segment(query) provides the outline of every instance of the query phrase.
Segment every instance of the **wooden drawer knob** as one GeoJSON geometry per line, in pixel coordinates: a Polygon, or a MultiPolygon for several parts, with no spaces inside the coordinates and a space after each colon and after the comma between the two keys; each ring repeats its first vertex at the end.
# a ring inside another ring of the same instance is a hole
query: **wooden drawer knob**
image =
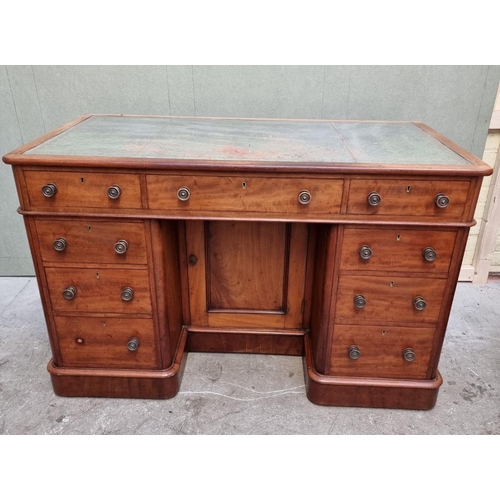
{"type": "Polygon", "coordinates": [[[405,348],[403,352],[403,356],[406,361],[411,362],[415,360],[416,356],[414,352],[411,348],[405,348]]]}
{"type": "Polygon", "coordinates": [[[130,301],[133,299],[134,293],[133,289],[130,287],[124,287],[121,293],[121,299],[124,301],[130,301]]]}
{"type": "Polygon", "coordinates": [[[140,344],[140,340],[135,337],[132,337],[127,343],[127,349],[130,351],[135,351],[139,348],[140,344]]]}
{"type": "Polygon", "coordinates": [[[450,201],[449,197],[442,193],[438,193],[440,194],[437,194],[434,201],[438,208],[445,208],[449,205],[450,201]]]}
{"type": "Polygon", "coordinates": [[[188,187],[182,186],[182,187],[178,189],[177,194],[178,199],[181,201],[185,201],[189,200],[191,193],[189,188],[188,187]]]}
{"type": "Polygon", "coordinates": [[[350,359],[357,360],[360,356],[360,352],[357,346],[355,345],[351,345],[348,349],[348,354],[350,359]]]}
{"type": "Polygon", "coordinates": [[[56,251],[61,252],[65,250],[67,246],[67,242],[64,237],[63,239],[62,237],[57,239],[53,242],[53,247],[56,251]]]}
{"type": "Polygon", "coordinates": [[[115,200],[119,198],[122,192],[121,188],[117,185],[113,185],[109,187],[107,191],[107,194],[109,198],[115,200]]]}
{"type": "Polygon", "coordinates": [[[69,285],[62,293],[63,297],[67,300],[73,300],[76,295],[77,291],[76,287],[69,285]]]}
{"type": "Polygon", "coordinates": [[[372,206],[378,206],[381,202],[381,195],[376,192],[372,192],[368,195],[367,200],[369,205],[372,206]]]}
{"type": "Polygon", "coordinates": [[[48,183],[42,187],[42,193],[45,197],[50,198],[54,196],[57,192],[57,188],[55,184],[51,183],[48,183]]]}
{"type": "Polygon", "coordinates": [[[362,309],[360,308],[364,308],[366,306],[367,302],[364,296],[359,294],[354,297],[354,302],[356,307],[362,309]]]}
{"type": "Polygon", "coordinates": [[[303,190],[301,191],[300,191],[298,196],[298,200],[300,204],[305,205],[309,204],[311,201],[312,197],[309,191],[307,190],[303,190]]]}
{"type": "Polygon", "coordinates": [[[423,251],[423,256],[426,261],[430,262],[434,261],[437,257],[437,254],[435,250],[431,247],[426,247],[423,251]]]}
{"type": "Polygon", "coordinates": [[[128,242],[125,240],[120,240],[116,242],[114,246],[114,249],[117,254],[125,254],[128,249],[128,242]]]}
{"type": "Polygon", "coordinates": [[[416,310],[421,311],[423,310],[427,307],[427,303],[422,296],[418,296],[413,299],[413,304],[416,310]]]}
{"type": "Polygon", "coordinates": [[[373,254],[373,253],[370,247],[366,245],[362,245],[359,249],[359,253],[360,257],[364,260],[366,260],[370,259],[373,254]]]}

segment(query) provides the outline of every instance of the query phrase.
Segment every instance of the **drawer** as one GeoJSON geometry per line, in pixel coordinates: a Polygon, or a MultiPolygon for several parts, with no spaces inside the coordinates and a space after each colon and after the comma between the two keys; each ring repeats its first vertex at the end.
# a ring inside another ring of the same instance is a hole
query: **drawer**
{"type": "Polygon", "coordinates": [[[101,269],[97,268],[84,269],[76,268],[44,268],[48,284],[52,308],[56,312],[97,312],[145,314],[151,314],[152,310],[148,270],[101,269]],[[123,300],[129,297],[124,293],[124,288],[131,288],[133,293],[131,300],[123,300]],[[62,295],[70,287],[75,287],[65,294],[68,298],[62,295]]]}
{"type": "Polygon", "coordinates": [[[344,231],[340,266],[342,270],[376,270],[406,271],[428,273],[448,273],[457,235],[457,230],[431,230],[386,228],[382,229],[348,227],[344,231]]]}
{"type": "Polygon", "coordinates": [[[232,176],[183,176],[147,175],[147,183],[149,208],[156,209],[198,211],[236,211],[278,213],[311,214],[319,213],[332,214],[340,213],[343,185],[343,179],[315,179],[307,178],[295,179],[285,178],[232,176]],[[182,193],[186,199],[182,202],[182,193]],[[180,192],[180,188],[188,189],[180,192]]]}
{"type": "Polygon", "coordinates": [[[431,356],[435,330],[431,328],[405,328],[389,326],[351,326],[337,325],[334,330],[331,355],[330,374],[340,376],[422,379],[426,378],[431,356]]]}
{"type": "Polygon", "coordinates": [[[152,319],[122,318],[95,318],[58,316],[54,318],[58,337],[63,366],[115,368],[158,368],[157,352],[155,346],[154,327],[152,319]],[[138,343],[133,340],[138,339],[138,343]]]}
{"type": "Polygon", "coordinates": [[[462,220],[470,185],[470,181],[433,181],[405,179],[399,180],[367,179],[353,179],[350,185],[347,209],[347,213],[353,215],[368,215],[418,217],[434,217],[444,220],[462,220]],[[448,204],[440,209],[436,200],[437,195],[445,195],[441,199],[444,205],[448,199],[448,204]],[[379,200],[379,204],[373,205],[369,203],[375,203],[379,200]],[[373,193],[379,196],[369,197],[373,193]]]}
{"type": "Polygon", "coordinates": [[[76,218],[72,219],[44,218],[35,221],[41,255],[44,262],[65,263],[84,263],[147,264],[146,241],[144,223],[140,222],[101,222],[95,219],[84,219],[76,218]]]}
{"type": "Polygon", "coordinates": [[[129,209],[142,207],[141,198],[140,177],[134,174],[119,174],[53,171],[34,171],[28,170],[24,172],[31,208],[39,210],[69,211],[73,208],[129,209]],[[47,186],[46,197],[42,191],[47,186]]]}
{"type": "Polygon", "coordinates": [[[383,322],[402,323],[436,323],[441,309],[441,304],[447,283],[447,279],[439,279],[412,277],[368,276],[353,276],[345,275],[340,277],[337,298],[336,323],[350,324],[355,323],[383,322]],[[421,305],[426,308],[418,310],[413,301],[418,297],[422,297],[425,303],[420,302],[416,305],[421,305]],[[362,308],[356,305],[356,297],[362,308]]]}

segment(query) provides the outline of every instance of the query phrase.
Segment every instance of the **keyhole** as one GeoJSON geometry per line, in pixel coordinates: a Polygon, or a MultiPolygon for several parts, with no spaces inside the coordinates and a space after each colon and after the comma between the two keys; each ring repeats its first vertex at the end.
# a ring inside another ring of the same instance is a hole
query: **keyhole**
{"type": "Polygon", "coordinates": [[[382,330],[382,335],[385,335],[386,334],[386,330],[382,330]]]}
{"type": "Polygon", "coordinates": [[[243,183],[242,181],[242,188],[245,189],[246,189],[247,185],[248,184],[244,181],[243,183]]]}
{"type": "Polygon", "coordinates": [[[399,241],[401,240],[401,235],[399,234],[397,234],[397,239],[396,237],[397,241],[399,241]]]}
{"type": "Polygon", "coordinates": [[[393,282],[395,281],[390,281],[389,285],[390,283],[390,287],[393,287],[395,283],[393,282]]]}
{"type": "Polygon", "coordinates": [[[409,184],[406,189],[406,193],[410,193],[412,188],[411,187],[409,184]]]}
{"type": "Polygon", "coordinates": [[[106,326],[106,322],[104,320],[102,323],[103,328],[104,327],[106,326]]]}
{"type": "Polygon", "coordinates": [[[100,275],[99,277],[99,273],[96,273],[96,279],[99,279],[100,275]]]}
{"type": "Polygon", "coordinates": [[[82,184],[83,182],[84,184],[84,178],[83,177],[80,179],[82,184]]]}
{"type": "Polygon", "coordinates": [[[92,231],[92,227],[90,226],[88,226],[88,232],[91,232],[92,231]]]}

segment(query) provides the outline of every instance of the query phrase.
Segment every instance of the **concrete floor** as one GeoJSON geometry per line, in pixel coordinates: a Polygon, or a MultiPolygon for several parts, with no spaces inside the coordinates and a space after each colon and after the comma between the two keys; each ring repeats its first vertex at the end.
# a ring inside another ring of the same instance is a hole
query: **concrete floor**
{"type": "Polygon", "coordinates": [[[500,279],[491,279],[484,287],[460,282],[456,294],[440,364],[444,380],[435,409],[426,412],[420,411],[328,407],[314,405],[306,399],[301,358],[283,356],[189,353],[180,393],[173,399],[161,401],[75,398],[62,398],[54,395],[46,365],[51,356],[37,285],[34,278],[0,278],[0,434],[288,434],[500,434],[500,279]]]}

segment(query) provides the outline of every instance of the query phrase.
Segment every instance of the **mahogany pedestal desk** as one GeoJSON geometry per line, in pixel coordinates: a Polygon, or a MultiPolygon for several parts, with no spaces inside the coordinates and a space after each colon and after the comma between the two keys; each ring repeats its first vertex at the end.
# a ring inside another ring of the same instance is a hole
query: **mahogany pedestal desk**
{"type": "Polygon", "coordinates": [[[483,176],[491,174],[490,167],[424,124],[409,122],[314,121],[188,118],[86,115],[3,157],[5,162],[12,165],[39,285],[53,356],[48,366],[55,392],[62,396],[149,398],[169,398],[178,393],[186,352],[236,352],[303,356],[308,399],[317,404],[417,409],[433,408],[442,380],[437,367],[466,242],[483,176]]]}

